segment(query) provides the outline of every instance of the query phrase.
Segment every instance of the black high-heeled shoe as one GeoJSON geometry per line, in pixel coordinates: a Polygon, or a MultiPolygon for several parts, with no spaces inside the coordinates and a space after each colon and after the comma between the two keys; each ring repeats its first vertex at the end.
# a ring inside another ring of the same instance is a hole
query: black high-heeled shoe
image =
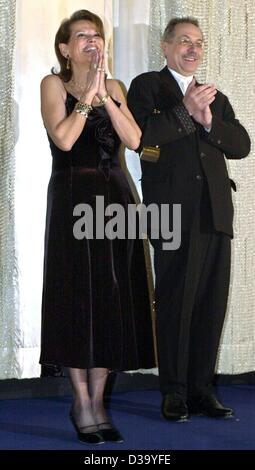
{"type": "Polygon", "coordinates": [[[69,416],[72,423],[76,431],[78,440],[83,443],[87,444],[91,444],[95,445],[104,443],[104,440],[102,435],[98,430],[91,432],[83,432],[81,431],[90,428],[95,428],[96,426],[97,425],[84,426],[80,427],[78,426],[72,413],[70,413],[69,416]]]}
{"type": "Polygon", "coordinates": [[[124,442],[124,439],[118,430],[109,422],[104,422],[97,425],[100,433],[102,437],[105,442],[113,442],[120,443],[124,442]],[[109,427],[104,427],[107,426],[109,427]]]}

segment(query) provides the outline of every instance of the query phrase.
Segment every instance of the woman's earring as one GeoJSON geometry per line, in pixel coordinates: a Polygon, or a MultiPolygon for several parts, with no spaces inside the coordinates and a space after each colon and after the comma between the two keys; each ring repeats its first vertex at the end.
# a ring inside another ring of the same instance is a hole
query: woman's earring
{"type": "Polygon", "coordinates": [[[67,57],[66,69],[69,70],[71,69],[71,63],[69,55],[67,57]]]}

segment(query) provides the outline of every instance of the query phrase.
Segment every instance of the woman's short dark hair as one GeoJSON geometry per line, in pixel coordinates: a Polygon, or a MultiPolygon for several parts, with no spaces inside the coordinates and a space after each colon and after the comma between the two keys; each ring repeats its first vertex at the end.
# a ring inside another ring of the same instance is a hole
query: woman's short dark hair
{"type": "Polygon", "coordinates": [[[174,36],[174,32],[175,28],[178,24],[187,23],[192,24],[197,27],[199,28],[199,23],[197,19],[196,18],[187,16],[188,17],[179,17],[181,18],[176,17],[172,18],[168,23],[165,29],[161,40],[166,42],[174,36]]]}
{"type": "MultiPolygon", "coordinates": [[[[105,36],[103,23],[99,16],[87,10],[80,10],[73,13],[70,18],[64,19],[61,24],[56,34],[55,39],[55,51],[58,61],[60,65],[60,71],[56,74],[65,82],[69,81],[72,76],[72,72],[71,68],[67,70],[67,59],[61,53],[59,48],[59,44],[63,43],[67,44],[69,42],[71,33],[71,28],[72,24],[78,21],[83,20],[89,21],[95,24],[96,28],[100,34],[104,41],[105,40],[105,36]]],[[[53,69],[51,73],[55,73],[53,69]]]]}

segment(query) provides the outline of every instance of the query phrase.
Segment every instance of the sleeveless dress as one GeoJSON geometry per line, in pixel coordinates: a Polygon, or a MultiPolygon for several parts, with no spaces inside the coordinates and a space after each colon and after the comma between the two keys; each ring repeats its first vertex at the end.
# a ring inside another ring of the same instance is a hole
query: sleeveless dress
{"type": "MultiPolygon", "coordinates": [[[[111,240],[103,236],[96,238],[95,214],[101,220],[96,222],[102,232],[109,217],[102,218],[96,212],[98,195],[105,205],[112,203],[122,204],[126,220],[128,203],[134,204],[134,200],[118,159],[120,140],[104,107],[94,107],[88,117],[82,133],[70,151],[61,151],[48,136],[53,159],[52,172],[48,188],[46,226],[42,309],[41,364],[53,364],[77,368],[105,367],[114,370],[133,370],[139,368],[155,367],[151,316],[142,240],[134,239],[118,238],[111,240]],[[94,237],[78,239],[73,234],[74,223],[82,217],[73,215],[74,208],[79,204],[88,204],[93,210],[93,220],[94,237]]],[[[68,115],[72,112],[78,99],[67,92],[66,106],[68,115]]]]}

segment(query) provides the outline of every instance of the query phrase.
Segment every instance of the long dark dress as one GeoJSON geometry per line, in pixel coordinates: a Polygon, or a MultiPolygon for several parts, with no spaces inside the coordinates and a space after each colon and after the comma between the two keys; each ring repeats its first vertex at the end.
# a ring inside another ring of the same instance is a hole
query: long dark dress
{"type": "MultiPolygon", "coordinates": [[[[127,205],[134,202],[127,180],[119,165],[118,157],[120,142],[104,107],[95,107],[90,114],[80,136],[69,152],[62,151],[49,139],[53,160],[52,174],[49,182],[45,239],[44,277],[42,309],[42,334],[40,363],[45,364],[54,364],[79,368],[104,367],[113,370],[131,370],[139,368],[149,368],[154,366],[153,340],[150,308],[146,275],[142,240],[113,239],[87,239],[77,240],[73,234],[73,226],[77,219],[73,214],[74,207],[78,204],[89,204],[95,213],[96,196],[104,196],[105,204],[118,203],[122,205],[127,215],[127,205]]],[[[67,94],[66,107],[69,115],[78,101],[72,95],[67,94]]]]}

